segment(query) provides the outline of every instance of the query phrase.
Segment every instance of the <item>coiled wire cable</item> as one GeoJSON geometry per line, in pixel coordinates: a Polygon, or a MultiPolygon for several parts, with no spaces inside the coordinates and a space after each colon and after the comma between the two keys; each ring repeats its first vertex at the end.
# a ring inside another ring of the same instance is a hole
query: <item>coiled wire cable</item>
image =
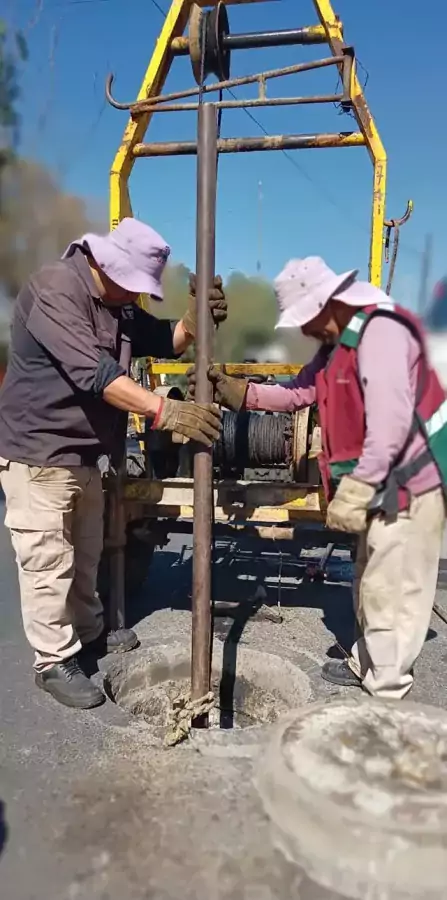
{"type": "Polygon", "coordinates": [[[292,458],[292,432],[293,426],[291,414],[276,414],[249,412],[236,413],[224,411],[220,438],[215,446],[215,464],[226,470],[262,467],[262,466],[289,465],[292,458]]]}

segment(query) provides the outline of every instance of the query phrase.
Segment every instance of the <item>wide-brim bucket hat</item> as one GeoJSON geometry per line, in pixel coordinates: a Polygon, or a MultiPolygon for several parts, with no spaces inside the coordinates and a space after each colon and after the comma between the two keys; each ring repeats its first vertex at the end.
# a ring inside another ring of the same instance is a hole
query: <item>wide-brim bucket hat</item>
{"type": "Polygon", "coordinates": [[[317,317],[332,298],[340,299],[352,306],[365,306],[365,299],[361,298],[355,282],[358,270],[354,269],[337,275],[320,257],[309,257],[302,259],[291,259],[274,282],[275,296],[281,313],[275,328],[302,327],[317,317]]]}
{"type": "Polygon", "coordinates": [[[63,258],[72,254],[74,246],[80,246],[89,251],[98,266],[115,284],[129,292],[148,294],[157,300],[163,300],[162,275],[170,254],[170,247],[162,237],[148,225],[134,218],[124,218],[114,230],[105,235],[88,233],[70,244],[63,258]]]}

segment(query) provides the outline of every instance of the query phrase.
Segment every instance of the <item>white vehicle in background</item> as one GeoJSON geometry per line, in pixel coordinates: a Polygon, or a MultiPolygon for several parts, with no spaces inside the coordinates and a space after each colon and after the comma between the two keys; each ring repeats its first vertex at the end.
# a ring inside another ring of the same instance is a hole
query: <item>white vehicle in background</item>
{"type": "Polygon", "coordinates": [[[447,278],[443,278],[435,287],[430,305],[423,318],[424,323],[427,335],[427,347],[432,366],[436,369],[444,389],[447,391],[447,278]]]}
{"type": "Polygon", "coordinates": [[[287,350],[281,343],[273,343],[260,347],[251,346],[246,348],[244,360],[247,362],[252,362],[268,364],[272,363],[281,364],[286,363],[288,360],[287,350]]]}

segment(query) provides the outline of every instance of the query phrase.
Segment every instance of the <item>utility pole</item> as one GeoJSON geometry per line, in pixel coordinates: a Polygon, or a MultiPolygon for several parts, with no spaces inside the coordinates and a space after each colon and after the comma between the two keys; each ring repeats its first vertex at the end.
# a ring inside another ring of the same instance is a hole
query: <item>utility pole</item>
{"type": "Polygon", "coordinates": [[[433,245],[433,238],[432,234],[427,234],[425,240],[425,244],[422,256],[420,279],[420,283],[417,312],[420,317],[423,316],[427,308],[428,291],[431,268],[433,245]]]}
{"type": "Polygon", "coordinates": [[[257,273],[261,275],[262,267],[263,241],[263,223],[262,219],[263,213],[263,204],[262,181],[259,181],[258,186],[258,250],[257,273]]]}

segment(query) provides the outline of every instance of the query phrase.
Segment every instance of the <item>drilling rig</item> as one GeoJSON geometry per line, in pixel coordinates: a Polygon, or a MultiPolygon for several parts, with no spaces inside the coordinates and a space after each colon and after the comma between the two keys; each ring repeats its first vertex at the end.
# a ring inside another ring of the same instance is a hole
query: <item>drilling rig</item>
{"type": "MultiPolygon", "coordinates": [[[[214,276],[216,206],[218,159],[223,154],[338,148],[367,152],[372,164],[371,227],[369,246],[369,280],[381,287],[384,244],[389,247],[391,233],[405,220],[385,219],[387,156],[357,74],[355,48],[345,39],[343,24],[332,8],[330,0],[314,0],[308,4],[317,16],[313,24],[263,32],[231,33],[228,8],[237,3],[271,2],[273,14],[276,0],[230,0],[214,3],[173,0],[135,101],[122,103],[112,95],[113,75],[109,76],[106,88],[107,99],[115,109],[128,112],[129,118],[110,173],[110,219],[112,228],[132,213],[129,180],[135,161],[150,159],[153,172],[158,157],[197,156],[197,290],[198,330],[196,343],[197,401],[209,401],[208,366],[213,357],[213,337],[206,294],[214,276]],[[220,121],[223,110],[302,106],[312,104],[336,104],[348,115],[352,130],[331,133],[220,137],[220,121]],[[240,50],[312,46],[324,51],[317,59],[252,74],[236,78],[231,76],[232,56],[240,50]],[[290,76],[317,70],[334,71],[340,76],[338,92],[309,96],[271,96],[266,89],[290,76]],[[197,140],[152,142],[148,133],[155,115],[179,117],[183,111],[197,114],[197,140]],[[163,93],[164,82],[178,57],[190,56],[191,84],[181,91],[163,93]],[[254,84],[258,89],[257,98],[237,99],[232,91],[254,84]]],[[[192,698],[198,700],[209,692],[211,628],[213,603],[211,593],[212,544],[214,536],[242,534],[290,541],[304,523],[321,531],[326,513],[318,470],[319,428],[314,411],[306,409],[294,414],[224,413],[222,435],[213,452],[172,443],[171,437],[155,434],[137,422],[136,433],[144,457],[139,478],[122,471],[108,490],[107,542],[112,618],[117,627],[125,620],[125,550],[130,532],[145,529],[147,555],[171,533],[194,532],[193,585],[192,698]]],[[[184,374],[189,365],[147,359],[139,375],[143,383],[166,395],[183,397],[179,389],[161,385],[161,376],[184,374]]],[[[223,364],[226,374],[275,378],[297,374],[301,365],[273,364],[223,364]]],[[[326,560],[339,536],[328,534],[326,560]]],[[[295,4],[297,13],[305,10],[305,2],[295,4]]]]}

